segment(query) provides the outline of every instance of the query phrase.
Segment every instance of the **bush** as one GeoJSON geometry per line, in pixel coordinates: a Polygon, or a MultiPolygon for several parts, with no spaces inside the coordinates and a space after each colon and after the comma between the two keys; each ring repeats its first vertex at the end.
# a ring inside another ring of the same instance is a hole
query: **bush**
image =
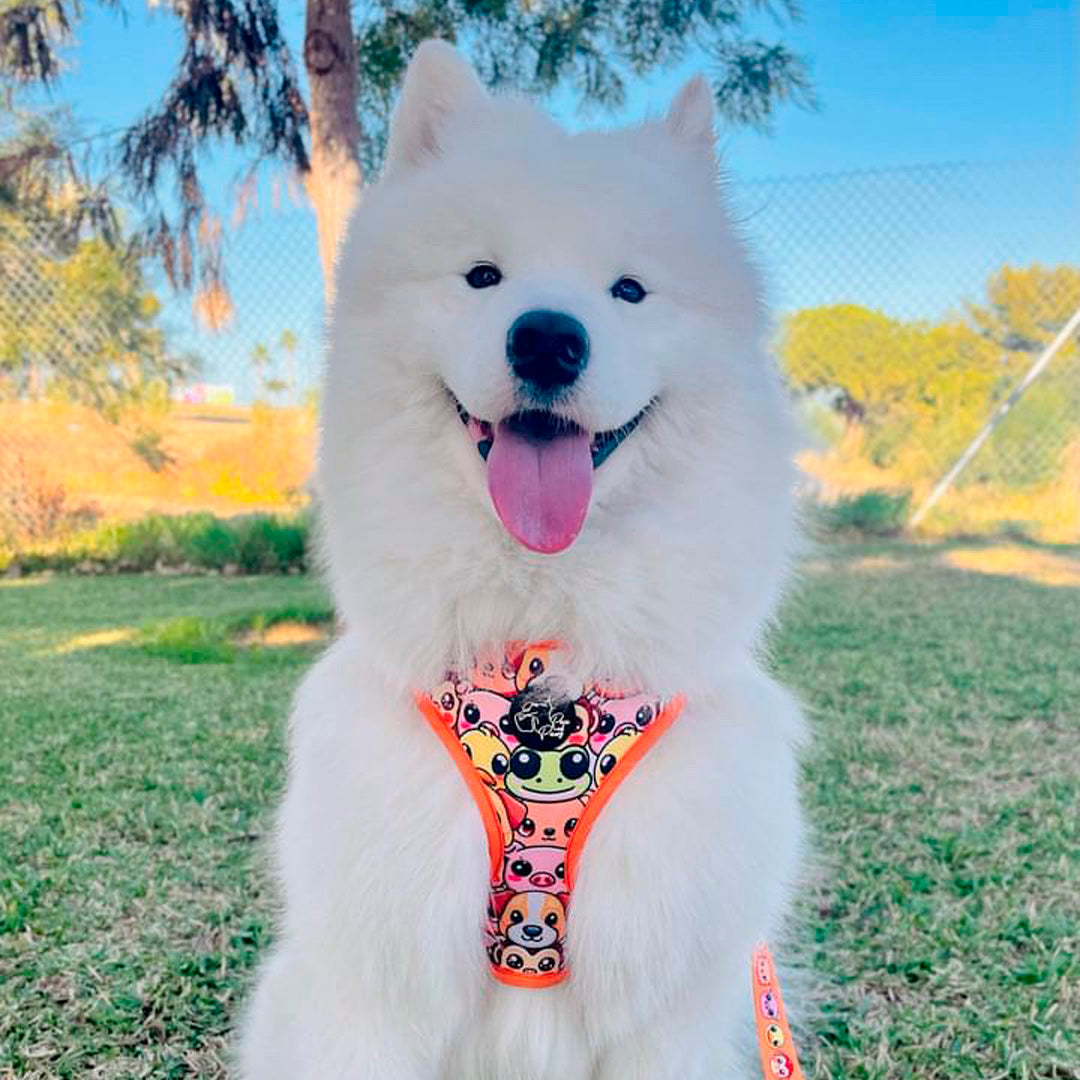
{"type": "Polygon", "coordinates": [[[824,530],[831,534],[850,533],[878,537],[895,535],[903,531],[908,515],[910,500],[910,492],[894,493],[883,491],[869,491],[858,495],[842,497],[820,509],[820,521],[824,530]]]}
{"type": "Polygon", "coordinates": [[[0,551],[0,570],[14,563],[19,571],[32,572],[50,569],[94,572],[176,570],[255,574],[307,571],[311,520],[309,513],[291,517],[263,514],[221,518],[207,512],[177,516],[153,515],[131,522],[105,524],[76,534],[62,542],[8,556],[6,562],[0,551]]]}
{"type": "Polygon", "coordinates": [[[92,525],[101,515],[90,503],[74,504],[63,484],[51,482],[41,469],[28,466],[23,456],[17,453],[7,461],[0,479],[0,548],[35,542],[47,542],[74,530],[92,525]]]}

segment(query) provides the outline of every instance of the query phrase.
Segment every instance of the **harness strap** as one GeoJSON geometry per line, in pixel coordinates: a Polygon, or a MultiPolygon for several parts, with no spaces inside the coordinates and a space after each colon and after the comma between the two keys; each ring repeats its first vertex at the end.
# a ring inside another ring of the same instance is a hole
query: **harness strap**
{"type": "Polygon", "coordinates": [[[763,1076],[768,1080],[804,1080],[804,1075],[800,1067],[770,951],[763,943],[752,952],[751,979],[757,1043],[760,1055],[763,1076]]]}

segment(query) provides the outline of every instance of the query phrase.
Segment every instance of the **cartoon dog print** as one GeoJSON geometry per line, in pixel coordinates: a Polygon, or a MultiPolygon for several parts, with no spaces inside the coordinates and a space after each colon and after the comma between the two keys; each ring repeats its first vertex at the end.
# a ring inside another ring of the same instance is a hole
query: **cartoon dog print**
{"type": "Polygon", "coordinates": [[[575,798],[557,802],[532,801],[525,804],[525,816],[515,830],[515,837],[524,844],[535,843],[551,844],[566,843],[584,810],[586,803],[583,798],[575,798]]]}
{"type": "Polygon", "coordinates": [[[513,794],[526,802],[564,802],[579,798],[587,793],[592,785],[590,754],[585,747],[574,745],[555,750],[539,750],[520,745],[512,751],[505,786],[513,794]]]}
{"type": "Polygon", "coordinates": [[[542,891],[529,891],[515,894],[504,909],[499,921],[499,932],[507,941],[532,951],[553,946],[563,939],[566,925],[566,912],[563,898],[542,891]]]}
{"type": "Polygon", "coordinates": [[[566,891],[565,868],[565,848],[538,844],[534,846],[512,849],[505,854],[503,881],[512,892],[542,891],[555,895],[566,891]]]}

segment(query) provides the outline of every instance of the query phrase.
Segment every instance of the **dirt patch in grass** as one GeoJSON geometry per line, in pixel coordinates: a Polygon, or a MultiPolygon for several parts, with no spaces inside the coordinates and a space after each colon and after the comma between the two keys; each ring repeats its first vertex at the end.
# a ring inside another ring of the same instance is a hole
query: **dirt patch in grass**
{"type": "Polygon", "coordinates": [[[315,623],[292,620],[282,620],[262,629],[253,629],[240,634],[237,639],[237,644],[244,646],[281,647],[322,643],[328,639],[331,628],[328,622],[315,623]]]}
{"type": "Polygon", "coordinates": [[[1012,577],[1050,586],[1080,587],[1080,558],[1016,545],[1002,545],[993,547],[959,548],[944,552],[940,555],[941,563],[952,568],[985,574],[1012,577]]]}

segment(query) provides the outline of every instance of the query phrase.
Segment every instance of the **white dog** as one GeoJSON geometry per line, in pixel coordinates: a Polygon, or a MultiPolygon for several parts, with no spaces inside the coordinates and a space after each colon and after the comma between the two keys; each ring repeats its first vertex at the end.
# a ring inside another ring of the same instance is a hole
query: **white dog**
{"type": "Polygon", "coordinates": [[[685,85],[665,118],[629,130],[568,134],[527,101],[490,97],[453,48],[428,42],[412,62],[392,129],[385,175],[366,195],[343,244],[330,342],[319,472],[330,580],[345,632],[305,679],[292,714],[290,775],[276,842],[285,913],[241,1036],[244,1080],[717,1080],[754,1075],[736,1049],[751,1020],[749,965],[753,944],[776,931],[796,872],[800,842],[795,752],[802,724],[797,704],[758,669],[754,645],[779,596],[793,547],[793,435],[781,388],[762,347],[767,326],[758,278],[725,208],[714,157],[712,93],[700,76],[685,85]]]}

